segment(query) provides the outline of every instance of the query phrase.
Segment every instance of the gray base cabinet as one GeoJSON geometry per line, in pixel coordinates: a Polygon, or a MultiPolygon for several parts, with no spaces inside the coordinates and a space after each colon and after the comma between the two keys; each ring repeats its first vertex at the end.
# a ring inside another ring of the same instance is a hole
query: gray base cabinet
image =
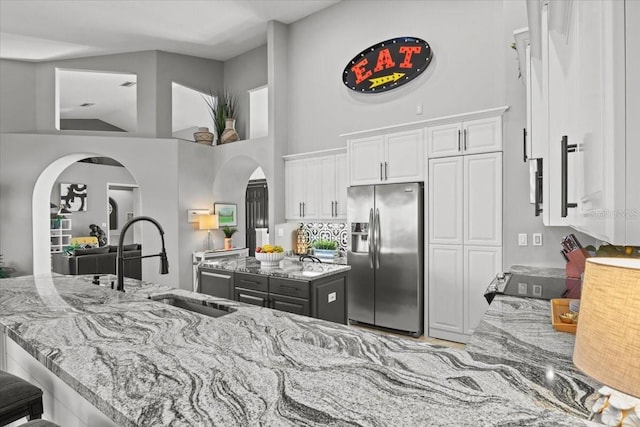
{"type": "Polygon", "coordinates": [[[200,268],[199,275],[199,292],[209,295],[229,299],[233,299],[234,295],[234,274],[232,271],[206,268],[200,268]]]}
{"type": "Polygon", "coordinates": [[[200,267],[200,292],[213,296],[220,297],[254,305],[345,324],[347,323],[347,272],[340,273],[314,280],[304,280],[294,279],[202,267],[200,267]]]}

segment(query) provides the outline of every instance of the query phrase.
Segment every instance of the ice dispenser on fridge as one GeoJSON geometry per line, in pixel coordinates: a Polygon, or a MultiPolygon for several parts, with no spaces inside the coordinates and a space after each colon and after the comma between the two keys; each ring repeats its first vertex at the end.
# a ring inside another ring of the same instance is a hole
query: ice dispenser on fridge
{"type": "Polygon", "coordinates": [[[369,253],[369,223],[357,222],[351,223],[351,252],[356,253],[369,253]]]}

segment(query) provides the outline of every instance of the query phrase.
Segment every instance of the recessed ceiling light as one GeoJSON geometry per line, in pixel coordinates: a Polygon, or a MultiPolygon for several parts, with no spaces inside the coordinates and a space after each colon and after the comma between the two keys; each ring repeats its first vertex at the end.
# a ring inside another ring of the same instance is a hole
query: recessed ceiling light
{"type": "Polygon", "coordinates": [[[122,84],[119,86],[126,87],[130,87],[135,85],[137,83],[135,82],[127,81],[122,84]]]}
{"type": "Polygon", "coordinates": [[[89,107],[95,105],[95,103],[84,103],[79,105],[82,107],[89,107]]]}

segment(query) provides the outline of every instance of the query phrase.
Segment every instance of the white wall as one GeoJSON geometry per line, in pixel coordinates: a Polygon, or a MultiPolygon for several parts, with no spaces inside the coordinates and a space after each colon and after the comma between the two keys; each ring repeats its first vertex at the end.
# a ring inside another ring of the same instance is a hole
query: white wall
{"type": "Polygon", "coordinates": [[[30,63],[0,59],[0,132],[17,132],[29,130],[33,130],[36,118],[35,66],[34,64],[30,63]]]}
{"type": "Polygon", "coordinates": [[[87,185],[87,197],[86,201],[87,211],[73,212],[70,216],[72,223],[72,237],[90,236],[89,224],[97,224],[106,232],[108,228],[104,224],[108,223],[108,199],[107,182],[114,182],[128,184],[135,184],[135,180],[125,168],[121,167],[77,162],[68,167],[58,178],[51,191],[51,202],[60,205],[60,183],[79,183],[87,185]]]}

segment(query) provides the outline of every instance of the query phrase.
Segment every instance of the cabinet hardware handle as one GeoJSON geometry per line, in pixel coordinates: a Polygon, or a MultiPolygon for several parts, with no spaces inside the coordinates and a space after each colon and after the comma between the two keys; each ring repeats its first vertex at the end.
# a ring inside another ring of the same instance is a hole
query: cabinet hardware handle
{"type": "Polygon", "coordinates": [[[568,144],[568,137],[564,135],[561,141],[561,217],[568,217],[568,208],[577,208],[577,203],[568,203],[568,154],[576,152],[577,144],[568,144]]]}
{"type": "Polygon", "coordinates": [[[299,217],[302,217],[302,204],[303,203],[299,202],[299,217]]]}
{"type": "Polygon", "coordinates": [[[535,216],[540,216],[540,214],[543,210],[541,206],[542,202],[543,190],[542,186],[543,182],[543,159],[539,158],[540,159],[536,159],[537,165],[536,169],[535,182],[535,216]]]}
{"type": "Polygon", "coordinates": [[[461,132],[462,131],[458,130],[458,151],[461,151],[461,132]]]}
{"type": "Polygon", "coordinates": [[[385,161],[384,164],[385,176],[385,180],[388,180],[388,162],[385,161]]]}
{"type": "Polygon", "coordinates": [[[384,163],[380,162],[380,179],[382,182],[383,178],[383,164],[384,163]]]}
{"type": "Polygon", "coordinates": [[[305,217],[305,202],[302,202],[302,217],[305,217]]]}
{"type": "Polygon", "coordinates": [[[523,128],[523,145],[524,149],[523,156],[523,161],[526,163],[528,159],[527,152],[527,132],[526,128],[523,128]]]}
{"type": "Polygon", "coordinates": [[[334,217],[334,201],[331,201],[331,217],[334,217]]]}
{"type": "Polygon", "coordinates": [[[464,151],[467,151],[467,129],[464,129],[464,151]]]}
{"type": "Polygon", "coordinates": [[[335,201],[335,215],[337,218],[338,214],[338,201],[335,201]]]}

